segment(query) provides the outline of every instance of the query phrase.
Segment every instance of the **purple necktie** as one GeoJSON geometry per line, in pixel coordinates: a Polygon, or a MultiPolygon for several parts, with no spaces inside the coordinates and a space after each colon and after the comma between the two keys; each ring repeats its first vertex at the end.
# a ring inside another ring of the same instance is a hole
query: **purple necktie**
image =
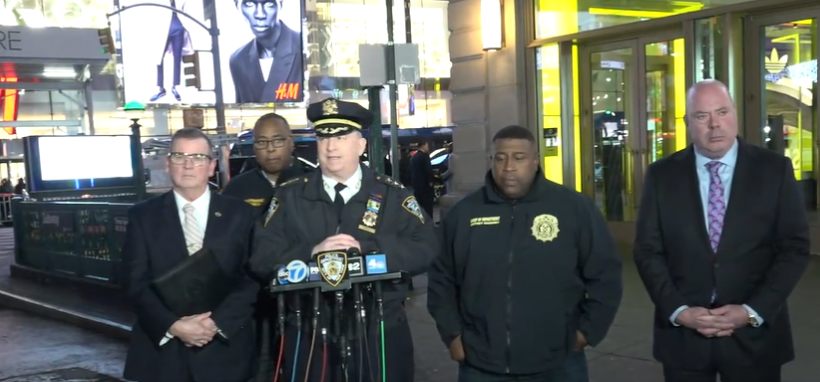
{"type": "Polygon", "coordinates": [[[726,204],[724,196],[724,187],[719,174],[721,168],[723,163],[716,161],[711,161],[705,165],[710,174],[710,179],[708,197],[708,231],[710,243],[713,250],[716,254],[718,247],[722,231],[726,208],[726,204]]]}

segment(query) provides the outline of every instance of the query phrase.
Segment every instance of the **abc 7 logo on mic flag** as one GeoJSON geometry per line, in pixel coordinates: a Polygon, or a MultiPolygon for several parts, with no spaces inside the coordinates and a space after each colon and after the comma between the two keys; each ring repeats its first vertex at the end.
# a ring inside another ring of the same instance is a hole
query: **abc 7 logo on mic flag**
{"type": "Polygon", "coordinates": [[[294,260],[289,263],[286,267],[287,275],[287,281],[290,283],[298,283],[303,281],[307,278],[309,270],[307,264],[303,262],[298,260],[294,260]]]}

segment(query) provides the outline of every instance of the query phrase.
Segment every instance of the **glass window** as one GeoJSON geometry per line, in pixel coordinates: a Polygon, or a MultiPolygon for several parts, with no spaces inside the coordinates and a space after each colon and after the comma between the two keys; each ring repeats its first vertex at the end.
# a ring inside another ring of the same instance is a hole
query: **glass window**
{"type": "Polygon", "coordinates": [[[704,9],[745,2],[753,0],[704,0],[698,1],[660,0],[569,0],[565,1],[543,0],[536,0],[535,7],[536,38],[546,38],[609,27],[692,12],[704,9]]]}
{"type": "Polygon", "coordinates": [[[41,27],[103,28],[108,25],[107,13],[113,8],[113,1],[109,0],[4,0],[5,8],[0,15],[0,25],[41,27]]]}
{"type": "Polygon", "coordinates": [[[694,82],[698,82],[707,79],[716,79],[722,81],[726,81],[725,73],[722,73],[721,57],[724,57],[722,39],[723,27],[720,16],[710,18],[694,20],[695,26],[695,33],[694,82]]]}

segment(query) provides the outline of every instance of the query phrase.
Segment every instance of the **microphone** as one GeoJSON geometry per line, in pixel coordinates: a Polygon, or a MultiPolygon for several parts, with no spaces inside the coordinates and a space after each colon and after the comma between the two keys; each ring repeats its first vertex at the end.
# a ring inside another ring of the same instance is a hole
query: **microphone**
{"type": "Polygon", "coordinates": [[[309,271],[308,282],[322,281],[319,271],[318,264],[315,262],[309,262],[308,265],[309,271]]]}
{"type": "Polygon", "coordinates": [[[309,269],[306,263],[302,261],[298,260],[293,260],[285,267],[286,275],[286,279],[287,283],[292,284],[299,283],[304,281],[308,278],[309,274],[309,269]]]}
{"type": "Polygon", "coordinates": [[[363,262],[364,262],[361,256],[348,257],[348,272],[347,272],[350,277],[357,277],[366,275],[365,274],[363,262]]]}
{"type": "Polygon", "coordinates": [[[368,275],[383,274],[387,273],[386,255],[382,254],[368,254],[365,258],[366,268],[366,272],[368,275]]]}

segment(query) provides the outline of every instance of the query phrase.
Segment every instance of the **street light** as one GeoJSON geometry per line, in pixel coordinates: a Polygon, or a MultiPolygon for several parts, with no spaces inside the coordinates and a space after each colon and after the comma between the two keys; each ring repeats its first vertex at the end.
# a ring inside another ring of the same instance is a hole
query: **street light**
{"type": "MultiPolygon", "coordinates": [[[[145,178],[145,171],[143,161],[143,156],[142,143],[140,129],[141,125],[137,122],[144,115],[145,107],[142,103],[135,101],[130,101],[124,106],[123,110],[132,123],[130,127],[132,131],[131,145],[132,153],[132,165],[141,180],[145,178]]],[[[145,181],[137,182],[137,195],[139,200],[143,199],[146,192],[145,186],[145,181]]]]}
{"type": "MultiPolygon", "coordinates": [[[[142,7],[159,7],[173,12],[190,20],[208,32],[211,37],[211,52],[213,57],[214,75],[215,110],[216,114],[217,124],[216,130],[218,134],[226,134],[226,127],[225,108],[222,87],[222,83],[221,64],[219,46],[219,31],[217,21],[216,10],[212,14],[210,20],[211,27],[210,28],[192,16],[171,6],[161,4],[149,3],[141,3],[128,6],[124,6],[117,10],[107,15],[109,19],[127,10],[142,7]]],[[[220,161],[219,165],[220,179],[230,179],[229,172],[229,160],[225,155],[221,155],[222,150],[220,150],[220,161]]]]}

